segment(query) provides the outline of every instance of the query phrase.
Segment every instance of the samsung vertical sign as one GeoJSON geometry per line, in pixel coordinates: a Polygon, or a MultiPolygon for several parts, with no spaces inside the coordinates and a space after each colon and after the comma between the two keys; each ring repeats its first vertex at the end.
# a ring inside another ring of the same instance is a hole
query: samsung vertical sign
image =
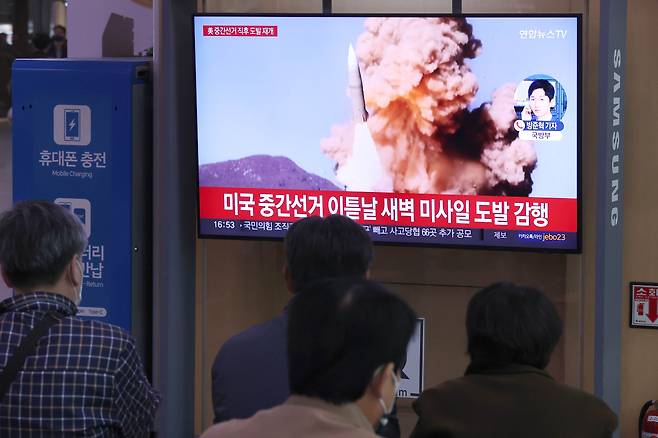
{"type": "Polygon", "coordinates": [[[612,139],[611,143],[612,153],[610,171],[611,169],[610,222],[611,227],[616,227],[619,222],[619,199],[621,187],[620,179],[621,143],[622,113],[621,109],[622,97],[622,51],[620,48],[615,48],[613,54],[612,83],[612,114],[611,123],[612,139]]]}
{"type": "Polygon", "coordinates": [[[597,169],[596,280],[595,381],[595,391],[616,413],[620,414],[621,396],[621,337],[622,317],[621,313],[623,289],[622,285],[623,215],[623,120],[624,116],[623,95],[624,65],[626,37],[627,0],[601,0],[599,70],[597,129],[597,169]]]}

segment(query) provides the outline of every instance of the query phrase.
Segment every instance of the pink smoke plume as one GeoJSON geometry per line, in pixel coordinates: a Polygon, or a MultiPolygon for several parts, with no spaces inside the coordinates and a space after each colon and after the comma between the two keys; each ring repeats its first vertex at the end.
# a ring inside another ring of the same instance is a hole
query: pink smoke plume
{"type": "MultiPolygon", "coordinates": [[[[473,36],[471,25],[465,19],[451,18],[398,18],[368,18],[365,23],[365,31],[358,39],[356,50],[362,70],[365,99],[370,115],[367,122],[385,171],[391,175],[394,192],[474,194],[502,194],[526,196],[532,191],[531,174],[536,165],[536,155],[532,143],[520,140],[512,126],[516,116],[514,109],[514,84],[503,85],[494,92],[491,101],[472,111],[468,109],[478,89],[477,78],[464,61],[478,55],[482,43],[473,36]]],[[[354,134],[354,124],[332,126],[331,137],[321,140],[322,151],[337,162],[337,170],[351,157],[354,134]]]]}

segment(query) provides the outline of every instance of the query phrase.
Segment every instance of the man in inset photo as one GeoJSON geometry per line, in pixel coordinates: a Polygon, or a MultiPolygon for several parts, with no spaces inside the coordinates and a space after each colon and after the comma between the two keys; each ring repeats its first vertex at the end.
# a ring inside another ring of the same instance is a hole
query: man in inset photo
{"type": "Polygon", "coordinates": [[[555,97],[555,88],[547,79],[539,79],[532,82],[528,89],[528,96],[529,104],[525,106],[522,112],[522,120],[529,121],[555,121],[556,119],[551,111],[555,104],[554,95],[555,97]]]}

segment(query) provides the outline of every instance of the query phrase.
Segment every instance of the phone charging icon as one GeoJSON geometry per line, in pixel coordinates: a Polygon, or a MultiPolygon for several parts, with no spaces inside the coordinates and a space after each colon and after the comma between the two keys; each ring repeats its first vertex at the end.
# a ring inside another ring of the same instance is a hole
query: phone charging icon
{"type": "Polygon", "coordinates": [[[91,204],[89,200],[76,198],[57,198],[54,202],[69,210],[78,218],[82,225],[88,239],[91,234],[91,204]]]}
{"type": "Polygon", "coordinates": [[[85,225],[87,221],[86,213],[85,209],[81,208],[75,208],[74,207],[73,212],[78,218],[83,225],[85,225]]]}
{"type": "Polygon", "coordinates": [[[59,104],[54,106],[53,111],[53,139],[55,143],[59,145],[88,146],[91,141],[91,125],[92,119],[91,108],[86,105],[59,104]]]}
{"type": "Polygon", "coordinates": [[[81,111],[78,109],[65,109],[64,112],[64,121],[65,125],[64,130],[65,134],[64,139],[68,141],[80,141],[80,121],[81,111]]]}

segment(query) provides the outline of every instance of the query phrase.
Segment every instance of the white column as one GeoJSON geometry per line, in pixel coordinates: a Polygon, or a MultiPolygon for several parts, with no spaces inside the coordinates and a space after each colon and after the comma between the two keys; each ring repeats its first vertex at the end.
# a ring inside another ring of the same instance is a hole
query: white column
{"type": "Polygon", "coordinates": [[[54,26],[60,25],[66,27],[67,25],[67,19],[66,4],[65,0],[53,0],[51,11],[51,21],[54,26]]]}
{"type": "Polygon", "coordinates": [[[126,46],[127,41],[133,53],[122,53],[122,47],[112,47],[112,41],[105,41],[105,51],[112,53],[120,53],[124,56],[137,55],[153,47],[153,10],[148,0],[68,0],[67,17],[68,56],[74,58],[97,58],[105,56],[103,49],[103,34],[116,35],[116,45],[126,46]],[[121,25],[119,30],[111,28],[117,24],[121,25]]]}

